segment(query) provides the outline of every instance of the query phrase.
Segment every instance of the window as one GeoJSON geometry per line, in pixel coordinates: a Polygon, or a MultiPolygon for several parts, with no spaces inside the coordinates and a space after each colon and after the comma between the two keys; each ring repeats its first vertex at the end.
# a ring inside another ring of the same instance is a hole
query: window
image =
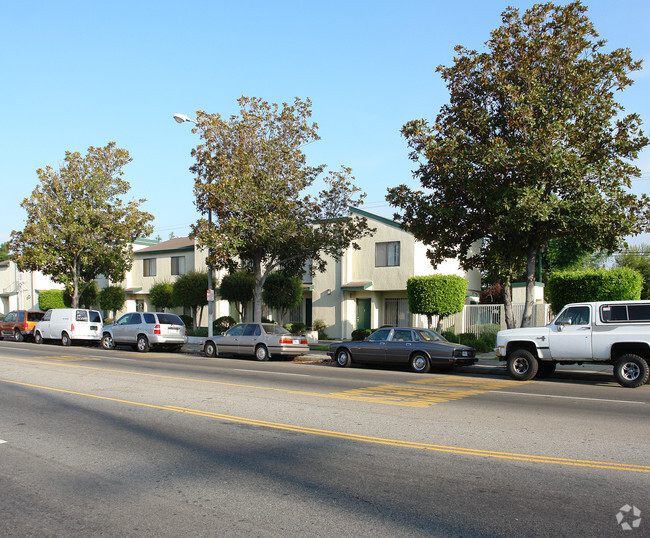
{"type": "Polygon", "coordinates": [[[154,324],[156,323],[156,319],[154,315],[150,313],[145,313],[144,315],[144,319],[145,323],[150,324],[154,324]]]}
{"type": "Polygon", "coordinates": [[[395,241],[393,242],[388,242],[376,243],[376,260],[375,267],[400,266],[400,241],[395,241]]]}
{"type": "Polygon", "coordinates": [[[185,274],[185,256],[172,256],[171,259],[171,275],[181,275],[185,274]]]}
{"type": "Polygon", "coordinates": [[[384,325],[390,325],[396,327],[405,327],[410,325],[409,321],[408,298],[386,298],[384,305],[384,325]]]}
{"type": "Polygon", "coordinates": [[[643,303],[645,304],[639,304],[605,305],[601,307],[601,320],[606,323],[615,322],[646,322],[650,321],[650,304],[643,303]]]}
{"type": "Polygon", "coordinates": [[[590,322],[590,308],[587,306],[577,306],[565,309],[556,322],[556,325],[566,324],[573,325],[588,325],[590,322]]]}
{"type": "Polygon", "coordinates": [[[143,276],[145,277],[156,276],[156,258],[148,258],[143,260],[143,276]]]}
{"type": "Polygon", "coordinates": [[[87,322],[88,320],[88,312],[85,310],[77,310],[76,313],[76,321],[83,322],[87,322]]]}
{"type": "Polygon", "coordinates": [[[368,341],[388,341],[389,336],[391,332],[391,329],[380,329],[368,337],[368,341]]]}
{"type": "Polygon", "coordinates": [[[401,342],[409,342],[413,340],[412,335],[410,330],[404,329],[397,329],[393,331],[392,341],[401,342]]]}
{"type": "Polygon", "coordinates": [[[259,325],[255,324],[250,324],[246,325],[242,334],[244,336],[260,336],[261,332],[259,325]]]}

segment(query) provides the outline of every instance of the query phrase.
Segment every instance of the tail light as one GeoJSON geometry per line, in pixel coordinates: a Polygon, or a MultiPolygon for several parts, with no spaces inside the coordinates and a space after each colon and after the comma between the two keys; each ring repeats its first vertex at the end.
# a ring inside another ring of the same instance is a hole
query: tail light
{"type": "Polygon", "coordinates": [[[291,337],[287,336],[284,336],[280,337],[280,342],[278,342],[282,345],[283,344],[293,344],[293,340],[291,337]]]}
{"type": "Polygon", "coordinates": [[[307,338],[301,338],[300,340],[300,344],[303,345],[307,345],[308,343],[307,338]]]}
{"type": "Polygon", "coordinates": [[[155,335],[161,335],[161,328],[160,324],[156,324],[154,328],[154,331],[153,331],[155,335]]]}
{"type": "Polygon", "coordinates": [[[75,328],[74,323],[71,323],[71,331],[73,331],[74,333],[75,328]]]}
{"type": "Polygon", "coordinates": [[[187,336],[187,328],[185,325],[185,336],[187,336]]]}

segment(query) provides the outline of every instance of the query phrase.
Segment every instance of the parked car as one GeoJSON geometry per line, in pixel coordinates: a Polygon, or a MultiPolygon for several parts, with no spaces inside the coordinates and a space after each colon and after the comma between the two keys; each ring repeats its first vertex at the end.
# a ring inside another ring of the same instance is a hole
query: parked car
{"type": "Polygon", "coordinates": [[[306,336],[295,336],[282,327],[271,323],[241,323],[232,327],[223,334],[207,339],[204,345],[205,356],[212,357],[224,355],[243,356],[253,356],[260,361],[264,361],[276,356],[291,358],[309,353],[308,342],[306,336]]]}
{"type": "Polygon", "coordinates": [[[21,341],[33,338],[33,329],[37,322],[41,320],[45,313],[40,311],[22,310],[10,311],[0,323],[0,338],[12,338],[17,341],[21,341]]]}
{"type": "Polygon", "coordinates": [[[433,330],[421,328],[402,328],[394,327],[378,329],[362,341],[340,342],[330,344],[328,354],[340,367],[348,367],[353,363],[390,364],[408,364],[414,372],[423,373],[428,372],[432,365],[447,369],[453,367],[471,365],[478,361],[474,348],[450,342],[433,330]]]}
{"type": "Polygon", "coordinates": [[[48,310],[34,328],[34,341],[39,344],[49,340],[60,340],[63,346],[70,346],[75,340],[98,344],[101,339],[103,324],[101,314],[96,310],[65,308],[48,310]]]}
{"type": "Polygon", "coordinates": [[[101,344],[104,349],[112,349],[117,345],[131,345],[141,352],[146,352],[153,347],[165,348],[174,351],[179,351],[187,341],[187,333],[186,326],[178,315],[172,313],[158,312],[136,312],[124,314],[114,324],[105,326],[102,335],[101,344]]]}

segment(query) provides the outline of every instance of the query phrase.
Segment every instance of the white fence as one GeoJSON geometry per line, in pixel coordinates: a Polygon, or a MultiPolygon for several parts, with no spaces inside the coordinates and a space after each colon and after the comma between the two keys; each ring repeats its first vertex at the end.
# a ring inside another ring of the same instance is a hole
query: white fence
{"type": "MultiPolygon", "coordinates": [[[[442,330],[454,330],[455,334],[472,333],[478,336],[485,332],[494,332],[506,328],[504,305],[466,305],[461,313],[442,319],[442,330]]],[[[543,326],[550,322],[550,304],[534,304],[531,325],[536,326],[543,326]]],[[[513,303],[513,313],[516,326],[520,326],[524,310],[525,303],[513,303]]]]}

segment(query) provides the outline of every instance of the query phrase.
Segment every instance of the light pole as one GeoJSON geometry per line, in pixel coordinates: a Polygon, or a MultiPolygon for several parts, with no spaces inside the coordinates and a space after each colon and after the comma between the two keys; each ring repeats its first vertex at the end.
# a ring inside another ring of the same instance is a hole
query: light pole
{"type": "MultiPolygon", "coordinates": [[[[212,271],[212,266],[210,262],[211,251],[208,247],[208,259],[207,263],[208,269],[208,288],[207,292],[208,302],[208,337],[213,337],[214,306],[214,295],[212,290],[213,286],[212,271]]],[[[190,122],[196,125],[196,121],[183,114],[177,113],[172,116],[176,122],[180,124],[186,122],[190,122]]],[[[208,216],[209,228],[211,231],[212,225],[212,212],[210,206],[208,209],[208,216]]]]}

